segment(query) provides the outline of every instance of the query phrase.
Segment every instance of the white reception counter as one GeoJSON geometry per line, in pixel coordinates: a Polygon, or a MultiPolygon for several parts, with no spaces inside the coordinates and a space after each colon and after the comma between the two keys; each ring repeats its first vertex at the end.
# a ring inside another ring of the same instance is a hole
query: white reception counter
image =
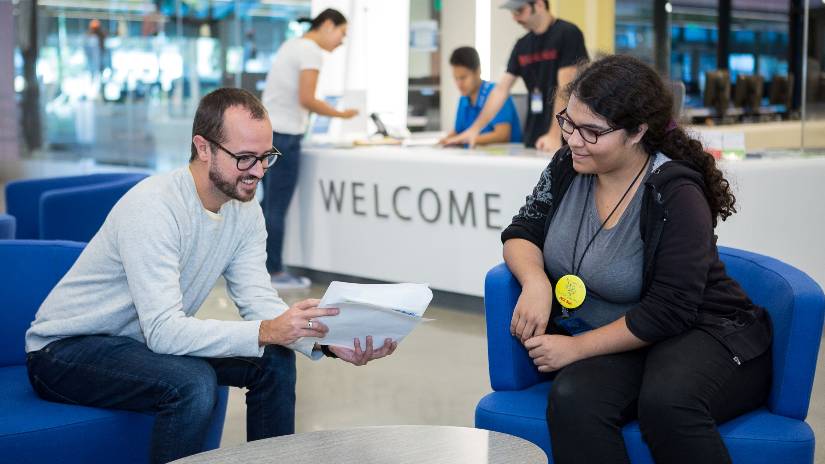
{"type": "MultiPolygon", "coordinates": [[[[499,234],[522,204],[549,160],[521,147],[500,147],[478,150],[400,147],[377,147],[344,149],[304,148],[299,185],[289,214],[284,259],[288,265],[381,280],[429,283],[432,288],[482,297],[484,277],[488,269],[503,260],[499,234]]],[[[718,227],[719,243],[774,256],[802,269],[820,283],[825,283],[825,248],[822,237],[825,230],[825,158],[758,160],[722,162],[722,167],[734,186],[739,212],[718,227]]]]}

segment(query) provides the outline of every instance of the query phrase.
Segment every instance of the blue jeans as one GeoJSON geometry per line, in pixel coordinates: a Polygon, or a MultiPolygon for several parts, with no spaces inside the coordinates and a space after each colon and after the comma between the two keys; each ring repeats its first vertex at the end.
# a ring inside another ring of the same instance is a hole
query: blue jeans
{"type": "Polygon", "coordinates": [[[273,133],[273,144],[284,155],[278,161],[266,174],[263,179],[264,193],[264,198],[261,205],[265,218],[267,233],[267,241],[266,245],[267,255],[266,267],[269,273],[283,272],[282,254],[285,231],[285,217],[297,184],[299,172],[302,134],[298,135],[273,133]]]}
{"type": "Polygon", "coordinates": [[[294,433],[295,387],[296,373],[294,352],[281,346],[268,345],[262,358],[205,358],[160,354],[150,351],[145,344],[126,337],[102,336],[83,336],[58,340],[27,356],[28,375],[33,388],[43,399],[63,403],[155,413],[155,419],[150,450],[150,462],[163,463],[201,452],[217,399],[217,385],[226,385],[247,388],[247,440],[254,440],[294,433]]]}

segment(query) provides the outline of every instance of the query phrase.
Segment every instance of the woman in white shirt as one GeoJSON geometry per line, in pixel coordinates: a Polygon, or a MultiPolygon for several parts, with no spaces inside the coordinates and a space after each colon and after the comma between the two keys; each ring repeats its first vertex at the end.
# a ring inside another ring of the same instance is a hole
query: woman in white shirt
{"type": "Polygon", "coordinates": [[[350,118],[358,113],[352,108],[340,112],[315,96],[324,51],[331,52],[342,44],[347,30],[347,20],[338,10],[326,9],[313,19],[300,19],[301,22],[310,22],[310,30],[301,37],[288,40],[279,49],[267,77],[262,99],[270,118],[273,129],[273,143],[284,155],[263,179],[265,196],[262,203],[268,235],[267,242],[267,268],[271,275],[273,287],[280,289],[303,288],[310,286],[309,278],[292,276],[283,269],[282,251],[285,228],[284,220],[297,182],[300,162],[301,143],[306,127],[309,112],[331,117],[350,118]]]}

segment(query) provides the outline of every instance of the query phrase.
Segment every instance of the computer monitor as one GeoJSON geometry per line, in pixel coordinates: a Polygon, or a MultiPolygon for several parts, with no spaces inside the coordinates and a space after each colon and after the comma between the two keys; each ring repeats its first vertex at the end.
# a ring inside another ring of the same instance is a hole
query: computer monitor
{"type": "Polygon", "coordinates": [[[704,99],[704,106],[715,109],[718,117],[724,115],[730,103],[731,91],[730,78],[727,70],[706,71],[704,99]]]}
{"type": "Polygon", "coordinates": [[[737,76],[734,94],[734,106],[743,108],[750,111],[757,111],[761,106],[761,102],[764,92],[764,78],[760,75],[747,75],[741,74],[737,76]]]}
{"type": "Polygon", "coordinates": [[[341,98],[340,105],[341,108],[352,108],[358,111],[357,115],[348,119],[340,120],[340,132],[343,136],[350,137],[356,136],[361,137],[369,135],[369,115],[367,111],[367,95],[365,90],[346,90],[341,98]]]}
{"type": "Polygon", "coordinates": [[[756,62],[755,55],[748,53],[731,53],[729,56],[728,67],[733,79],[735,79],[740,75],[751,75],[756,73],[756,62]]]}
{"type": "MultiPolygon", "coordinates": [[[[310,128],[310,134],[315,135],[329,134],[332,121],[332,117],[315,114],[314,116],[314,120],[310,128]]],[[[327,96],[323,98],[327,104],[336,109],[340,96],[327,96]]]]}
{"type": "Polygon", "coordinates": [[[686,96],[686,86],[684,82],[680,80],[674,80],[669,82],[673,98],[673,115],[676,120],[681,120],[684,109],[686,96]]]}
{"type": "Polygon", "coordinates": [[[352,108],[358,111],[357,115],[348,119],[334,118],[313,114],[311,120],[307,135],[307,143],[316,145],[337,144],[343,144],[347,141],[364,138],[369,135],[367,121],[369,116],[366,112],[366,93],[362,90],[347,91],[342,95],[325,96],[324,101],[331,106],[339,110],[352,108]]]}
{"type": "Polygon", "coordinates": [[[785,105],[786,111],[789,110],[792,104],[794,82],[792,73],[787,75],[774,75],[770,84],[769,99],[769,103],[772,105],[785,105]]]}

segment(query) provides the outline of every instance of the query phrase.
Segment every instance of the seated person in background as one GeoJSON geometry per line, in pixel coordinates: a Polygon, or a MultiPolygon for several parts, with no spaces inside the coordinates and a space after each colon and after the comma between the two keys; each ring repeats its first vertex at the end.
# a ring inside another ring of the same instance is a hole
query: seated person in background
{"type": "Polygon", "coordinates": [[[593,63],[571,83],[569,105],[556,116],[567,145],[557,152],[524,205],[502,234],[505,262],[523,287],[511,321],[511,333],[520,339],[540,372],[555,373],[546,411],[554,463],[629,463],[621,427],[635,418],[656,463],[730,463],[730,457],[716,426],[765,403],[771,383],[771,327],[766,310],[753,304],[719,259],[714,230],[717,220],[733,215],[735,199],[726,180],[710,155],[673,120],[673,98],[655,70],[630,56],[610,56],[593,63]]]}
{"type": "MultiPolygon", "coordinates": [[[[480,60],[477,51],[471,47],[460,47],[454,50],[450,58],[454,79],[461,94],[457,111],[454,129],[440,142],[444,144],[446,139],[464,131],[472,125],[479,115],[487,100],[488,96],[496,84],[481,79],[480,60]]],[[[481,135],[476,140],[476,144],[480,145],[498,143],[522,143],[521,123],[512,99],[509,95],[501,109],[489,124],[481,131],[481,135]]]]}
{"type": "Polygon", "coordinates": [[[214,91],[201,100],[194,119],[189,165],[144,180],[122,197],[75,263],[44,301],[26,335],[27,366],[33,389],[45,400],[82,405],[156,413],[149,459],[152,463],[167,462],[200,452],[213,414],[218,384],[246,388],[248,441],[294,433],[296,367],[293,349],[317,360],[323,353],[357,365],[391,354],[397,345],[389,340],[374,350],[369,336],[364,351],[357,342],[353,349],[320,346],[306,337],[323,337],[328,328],[316,318],[337,315],[337,308],[319,309],[317,299],[304,300],[288,307],[272,287],[266,268],[266,230],[260,205],[254,199],[257,185],[281,155],[272,144],[272,130],[266,109],[246,90],[226,88],[214,91]],[[200,320],[194,316],[221,275],[243,321],[200,320]]]}

